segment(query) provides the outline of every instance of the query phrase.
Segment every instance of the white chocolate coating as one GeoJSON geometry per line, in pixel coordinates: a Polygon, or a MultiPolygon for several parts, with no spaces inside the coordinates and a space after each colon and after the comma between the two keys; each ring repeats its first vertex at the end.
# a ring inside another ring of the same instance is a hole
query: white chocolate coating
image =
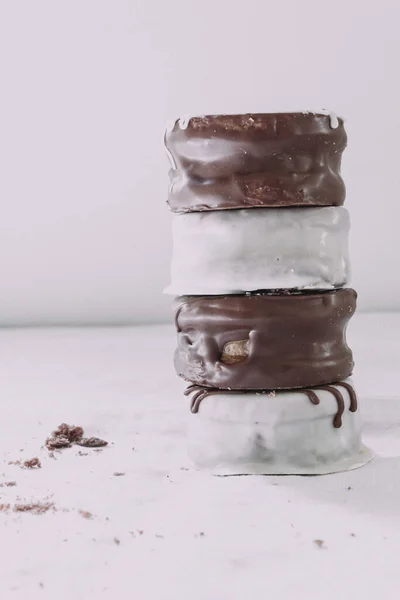
{"type": "Polygon", "coordinates": [[[314,390],[321,402],[315,406],[306,395],[298,391],[280,392],[273,394],[237,394],[221,393],[207,396],[200,404],[198,413],[190,415],[188,438],[189,455],[196,466],[220,475],[231,474],[322,474],[357,468],[372,458],[371,453],[362,445],[360,411],[349,412],[350,401],[348,393],[344,388],[337,386],[346,402],[340,429],[333,426],[333,420],[338,409],[337,402],[331,392],[323,390],[314,390]]]}
{"type": "Polygon", "coordinates": [[[203,295],[241,293],[264,289],[318,289],[323,290],[345,285],[349,278],[348,234],[350,225],[348,211],[342,207],[310,207],[306,208],[263,208],[204,212],[174,215],[172,224],[173,234],[173,253],[171,271],[171,285],[164,291],[173,295],[203,295]]]}

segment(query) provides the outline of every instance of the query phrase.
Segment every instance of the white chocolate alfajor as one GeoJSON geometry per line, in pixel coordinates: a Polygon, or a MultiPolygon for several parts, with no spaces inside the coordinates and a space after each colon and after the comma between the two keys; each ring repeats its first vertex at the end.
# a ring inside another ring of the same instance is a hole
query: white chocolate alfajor
{"type": "Polygon", "coordinates": [[[173,254],[171,270],[171,283],[165,292],[174,295],[230,294],[264,290],[325,290],[345,286],[349,277],[348,236],[350,224],[348,211],[342,207],[308,207],[304,208],[266,208],[217,211],[177,214],[173,216],[173,254]]]}
{"type": "Polygon", "coordinates": [[[191,408],[193,413],[190,417],[188,441],[190,457],[196,466],[220,475],[233,474],[322,474],[357,468],[370,460],[373,455],[363,445],[361,439],[361,422],[356,396],[351,379],[329,385],[283,392],[235,393],[191,386],[187,390],[192,395],[191,408]]]}

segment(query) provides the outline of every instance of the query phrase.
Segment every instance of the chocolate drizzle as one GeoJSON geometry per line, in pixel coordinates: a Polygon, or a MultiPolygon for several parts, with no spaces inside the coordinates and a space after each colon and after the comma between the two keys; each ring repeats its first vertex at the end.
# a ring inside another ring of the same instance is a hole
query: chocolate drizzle
{"type": "MultiPolygon", "coordinates": [[[[291,391],[306,394],[314,406],[320,404],[320,399],[315,391],[322,390],[327,391],[333,394],[337,402],[338,409],[333,421],[333,426],[339,429],[342,425],[342,418],[345,408],[345,403],[342,393],[335,386],[340,386],[346,389],[348,393],[350,402],[349,410],[354,413],[357,409],[357,399],[355,391],[351,384],[342,381],[329,385],[319,386],[312,389],[308,389],[304,388],[291,391]]],[[[190,404],[190,411],[194,414],[198,413],[201,402],[209,395],[216,394],[252,394],[256,393],[267,394],[275,393],[272,391],[261,390],[258,392],[251,390],[226,390],[208,387],[193,384],[188,386],[184,392],[185,397],[193,393],[190,404]]]]}
{"type": "Polygon", "coordinates": [[[338,406],[338,410],[334,418],[333,425],[336,428],[340,428],[342,425],[342,417],[345,407],[344,400],[341,392],[334,387],[330,385],[323,385],[325,386],[320,386],[316,389],[328,391],[332,393],[337,401],[338,406]]]}
{"type": "Polygon", "coordinates": [[[345,382],[339,382],[334,384],[337,386],[340,386],[344,387],[347,391],[349,395],[350,399],[350,406],[349,410],[352,412],[356,412],[357,410],[357,397],[354,389],[349,383],[345,382]]]}

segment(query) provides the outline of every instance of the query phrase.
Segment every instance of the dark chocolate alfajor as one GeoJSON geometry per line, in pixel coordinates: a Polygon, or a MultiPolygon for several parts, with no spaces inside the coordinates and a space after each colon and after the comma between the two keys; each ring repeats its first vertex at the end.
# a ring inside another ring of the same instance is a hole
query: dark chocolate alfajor
{"type": "Polygon", "coordinates": [[[244,208],[299,206],[342,206],[345,199],[345,187],[340,174],[341,158],[347,139],[342,119],[332,119],[329,115],[299,112],[295,113],[224,115],[193,117],[187,122],[177,121],[171,131],[167,131],[165,141],[173,166],[170,172],[171,183],[168,204],[173,212],[186,212],[244,208]]]}
{"type": "Polygon", "coordinates": [[[178,347],[175,354],[175,367],[178,374],[186,380],[198,385],[223,389],[242,390],[268,390],[318,386],[343,380],[352,373],[354,363],[351,351],[347,345],[345,334],[347,324],[355,310],[357,294],[353,289],[346,288],[334,291],[283,296],[270,294],[217,296],[197,296],[181,297],[177,299],[176,323],[178,334],[178,347]]]}

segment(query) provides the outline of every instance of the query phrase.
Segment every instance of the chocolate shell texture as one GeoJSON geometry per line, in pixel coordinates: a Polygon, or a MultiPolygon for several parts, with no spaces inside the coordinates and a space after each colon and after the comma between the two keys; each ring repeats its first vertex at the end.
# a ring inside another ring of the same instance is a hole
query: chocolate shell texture
{"type": "Polygon", "coordinates": [[[241,208],[296,206],[341,206],[345,199],[345,186],[340,175],[341,157],[347,141],[343,120],[325,110],[317,113],[309,112],[205,116],[180,119],[168,128],[165,137],[165,145],[171,156],[171,183],[168,202],[173,212],[183,212],[217,210],[241,208]]]}
{"type": "Polygon", "coordinates": [[[177,298],[176,323],[178,335],[178,345],[175,355],[175,367],[178,374],[186,380],[201,386],[232,390],[272,390],[320,386],[343,380],[352,373],[354,364],[351,349],[347,346],[345,334],[347,324],[356,308],[356,291],[346,288],[329,292],[277,295],[267,294],[216,296],[192,296],[177,298]]]}
{"type": "Polygon", "coordinates": [[[350,224],[348,212],[344,207],[309,207],[305,208],[260,208],[256,210],[244,209],[225,211],[212,211],[174,215],[172,224],[173,242],[173,254],[171,266],[171,284],[165,292],[175,295],[231,294],[264,289],[331,289],[345,285],[349,277],[348,237],[350,224]]]}

